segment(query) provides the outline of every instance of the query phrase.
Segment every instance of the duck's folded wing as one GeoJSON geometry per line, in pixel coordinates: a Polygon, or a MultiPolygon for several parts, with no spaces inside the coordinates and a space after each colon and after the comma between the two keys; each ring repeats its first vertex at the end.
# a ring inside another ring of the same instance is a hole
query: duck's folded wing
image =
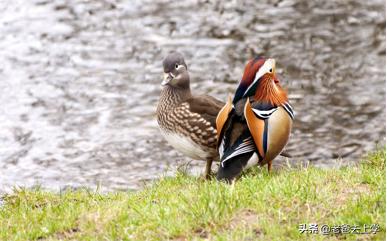
{"type": "Polygon", "coordinates": [[[218,141],[218,148],[224,134],[224,128],[227,121],[229,120],[230,114],[233,108],[232,103],[231,96],[229,96],[227,101],[226,103],[221,109],[217,115],[216,120],[217,137],[218,141]]]}
{"type": "Polygon", "coordinates": [[[225,103],[222,102],[210,96],[206,95],[199,95],[201,96],[196,96],[191,98],[186,101],[189,105],[189,108],[190,112],[196,114],[198,118],[199,117],[210,123],[212,127],[216,128],[216,118],[220,110],[224,105],[225,103]]]}

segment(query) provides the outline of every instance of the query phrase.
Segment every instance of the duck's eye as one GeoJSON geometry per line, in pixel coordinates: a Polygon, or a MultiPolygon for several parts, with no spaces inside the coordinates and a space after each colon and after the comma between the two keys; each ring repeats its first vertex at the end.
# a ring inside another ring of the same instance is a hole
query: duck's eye
{"type": "Polygon", "coordinates": [[[268,71],[271,73],[273,73],[273,69],[272,68],[268,71]]]}
{"type": "Polygon", "coordinates": [[[175,69],[178,69],[179,65],[177,64],[175,64],[175,69]]]}

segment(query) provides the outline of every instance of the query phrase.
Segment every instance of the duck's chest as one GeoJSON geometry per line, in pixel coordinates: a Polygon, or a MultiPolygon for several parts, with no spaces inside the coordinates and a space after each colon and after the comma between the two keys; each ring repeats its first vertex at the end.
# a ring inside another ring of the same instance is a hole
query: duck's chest
{"type": "Polygon", "coordinates": [[[175,111],[178,107],[181,102],[181,98],[168,88],[164,88],[161,93],[157,107],[156,113],[158,125],[159,125],[161,129],[165,129],[171,131],[173,131],[175,125],[177,120],[175,115],[175,111]]]}

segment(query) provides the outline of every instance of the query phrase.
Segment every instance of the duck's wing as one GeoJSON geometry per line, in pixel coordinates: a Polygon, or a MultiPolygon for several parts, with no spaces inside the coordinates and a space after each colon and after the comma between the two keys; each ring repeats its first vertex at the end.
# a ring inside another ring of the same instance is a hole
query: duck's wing
{"type": "Polygon", "coordinates": [[[210,123],[210,125],[214,128],[216,128],[216,118],[221,108],[226,104],[221,101],[218,100],[213,97],[206,95],[199,95],[201,96],[196,96],[192,97],[185,102],[189,104],[189,110],[190,112],[195,114],[201,118],[206,122],[210,123]]]}
{"type": "Polygon", "coordinates": [[[226,162],[233,159],[237,156],[248,153],[253,152],[256,150],[253,139],[251,135],[244,119],[244,116],[239,113],[232,104],[231,97],[229,97],[227,103],[221,110],[218,115],[216,120],[218,133],[218,149],[221,161],[222,168],[226,162]]]}
{"type": "Polygon", "coordinates": [[[228,96],[228,100],[227,101],[223,106],[217,115],[216,120],[217,138],[218,142],[217,146],[219,149],[219,147],[224,135],[224,130],[227,128],[224,128],[225,124],[227,123],[227,121],[229,126],[230,122],[228,122],[230,119],[230,114],[233,110],[234,108],[232,104],[231,96],[228,96]]]}
{"type": "Polygon", "coordinates": [[[216,118],[217,114],[224,104],[211,96],[204,95],[202,96],[195,96],[190,98],[183,102],[173,110],[171,125],[173,125],[173,128],[181,130],[180,132],[182,132],[197,144],[211,148],[216,149],[217,144],[216,131],[216,118]]]}
{"type": "Polygon", "coordinates": [[[256,150],[255,144],[253,139],[246,125],[242,125],[234,128],[230,128],[223,137],[222,141],[219,148],[219,152],[221,160],[221,166],[224,167],[226,162],[230,161],[234,158],[241,155],[250,153],[252,155],[256,150]]]}
{"type": "Polygon", "coordinates": [[[221,160],[221,164],[218,169],[217,178],[219,180],[225,180],[229,182],[239,175],[246,166],[251,161],[257,163],[258,159],[256,154],[257,150],[254,141],[246,124],[244,119],[240,116],[237,115],[234,109],[230,114],[228,119],[224,125],[221,137],[222,138],[218,148],[221,160]]]}

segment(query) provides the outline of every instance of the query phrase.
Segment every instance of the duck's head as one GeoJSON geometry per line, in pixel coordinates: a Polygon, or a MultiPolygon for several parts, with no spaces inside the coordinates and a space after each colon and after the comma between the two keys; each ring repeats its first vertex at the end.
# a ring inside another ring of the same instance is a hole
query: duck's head
{"type": "Polygon", "coordinates": [[[168,85],[176,88],[183,89],[189,88],[189,83],[190,81],[186,63],[185,63],[183,55],[177,52],[171,52],[163,61],[164,78],[161,84],[162,86],[168,85]]]}
{"type": "Polygon", "coordinates": [[[241,99],[249,97],[253,97],[254,100],[259,101],[265,101],[272,104],[277,105],[281,105],[287,101],[287,94],[282,88],[278,79],[276,75],[275,64],[275,59],[270,58],[266,59],[262,57],[256,57],[248,62],[245,67],[244,73],[239,85],[235,93],[233,104],[237,103],[241,99]]]}

